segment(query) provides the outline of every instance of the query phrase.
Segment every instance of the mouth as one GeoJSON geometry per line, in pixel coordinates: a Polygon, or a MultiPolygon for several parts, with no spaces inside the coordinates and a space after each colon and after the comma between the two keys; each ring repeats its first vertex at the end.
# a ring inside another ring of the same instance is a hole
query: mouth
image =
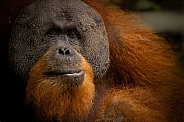
{"type": "Polygon", "coordinates": [[[82,84],[84,80],[84,76],[85,72],[83,70],[79,71],[69,71],[51,72],[44,74],[48,76],[48,77],[57,78],[57,80],[62,82],[63,83],[70,84],[70,86],[77,86],[77,87],[82,84]]]}
{"type": "Polygon", "coordinates": [[[75,77],[79,77],[84,74],[84,71],[80,70],[82,71],[59,71],[61,72],[57,71],[54,71],[46,73],[45,75],[50,76],[64,76],[75,77]]]}
{"type": "Polygon", "coordinates": [[[75,77],[80,77],[84,75],[84,71],[78,71],[80,72],[72,73],[68,72],[60,74],[64,76],[75,77]]]}

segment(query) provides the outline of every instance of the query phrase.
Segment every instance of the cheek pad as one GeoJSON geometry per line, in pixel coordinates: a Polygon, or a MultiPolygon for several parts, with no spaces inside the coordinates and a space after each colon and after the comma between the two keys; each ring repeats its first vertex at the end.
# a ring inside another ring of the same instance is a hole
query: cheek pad
{"type": "Polygon", "coordinates": [[[99,14],[94,10],[90,7],[84,3],[80,1],[72,1],[70,4],[66,1],[59,1],[56,5],[54,1],[49,3],[42,1],[42,4],[38,3],[41,1],[36,1],[24,9],[16,20],[15,25],[11,34],[11,38],[9,44],[9,60],[11,67],[14,71],[18,77],[25,81],[27,80],[29,72],[31,68],[52,45],[53,42],[48,42],[51,40],[47,40],[44,35],[46,31],[50,26],[52,24],[56,22],[60,26],[66,25],[68,21],[76,23],[76,27],[79,28],[83,36],[80,41],[80,52],[91,65],[93,70],[95,79],[99,78],[104,74],[108,67],[109,61],[109,47],[106,33],[104,25],[102,20],[99,14]],[[30,12],[34,10],[34,12],[30,12]]]}

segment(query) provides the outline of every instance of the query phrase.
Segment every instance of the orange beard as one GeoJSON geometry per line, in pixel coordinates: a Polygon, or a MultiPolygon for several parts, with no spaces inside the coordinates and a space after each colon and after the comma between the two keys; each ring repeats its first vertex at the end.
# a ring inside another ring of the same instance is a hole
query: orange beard
{"type": "Polygon", "coordinates": [[[65,81],[63,82],[61,78],[59,76],[50,78],[44,75],[43,76],[44,72],[48,71],[45,61],[44,60],[48,59],[44,55],[36,64],[31,70],[26,91],[26,95],[27,103],[33,105],[35,109],[38,119],[46,122],[47,121],[55,121],[53,120],[62,121],[70,121],[79,120],[81,121],[87,118],[90,111],[92,107],[92,103],[94,96],[95,88],[93,82],[93,74],[92,69],[85,59],[80,55],[82,59],[81,69],[85,72],[84,76],[84,80],[82,84],[79,86],[69,88],[65,81]]]}

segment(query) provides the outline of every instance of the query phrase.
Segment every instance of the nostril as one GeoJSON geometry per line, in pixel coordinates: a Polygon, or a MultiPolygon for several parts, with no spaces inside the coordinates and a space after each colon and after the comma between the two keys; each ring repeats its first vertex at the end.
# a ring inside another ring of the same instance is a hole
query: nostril
{"type": "Polygon", "coordinates": [[[61,49],[59,49],[59,54],[65,55],[65,52],[61,49]]]}
{"type": "Polygon", "coordinates": [[[65,50],[65,54],[70,54],[71,52],[71,50],[67,49],[65,50]]]}
{"type": "Polygon", "coordinates": [[[58,51],[59,54],[66,55],[71,54],[71,50],[66,48],[61,49],[61,47],[58,51]]]}

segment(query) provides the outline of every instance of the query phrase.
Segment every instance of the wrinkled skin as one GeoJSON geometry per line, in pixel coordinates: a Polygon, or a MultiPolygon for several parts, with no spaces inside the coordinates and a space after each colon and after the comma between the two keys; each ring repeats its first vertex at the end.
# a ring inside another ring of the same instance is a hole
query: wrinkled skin
{"type": "Polygon", "coordinates": [[[16,20],[14,28],[11,37],[9,45],[9,54],[10,64],[14,70],[15,73],[21,78],[26,81],[28,77],[29,71],[33,65],[47,50],[52,49],[54,50],[60,46],[63,46],[63,48],[70,48],[74,49],[83,55],[88,61],[92,66],[96,80],[100,75],[101,77],[106,70],[108,66],[109,60],[108,44],[105,29],[103,23],[100,16],[94,10],[84,3],[78,0],[72,0],[68,1],[64,0],[60,1],[61,0],[37,0],[29,6],[23,10],[19,17],[16,20]]]}

